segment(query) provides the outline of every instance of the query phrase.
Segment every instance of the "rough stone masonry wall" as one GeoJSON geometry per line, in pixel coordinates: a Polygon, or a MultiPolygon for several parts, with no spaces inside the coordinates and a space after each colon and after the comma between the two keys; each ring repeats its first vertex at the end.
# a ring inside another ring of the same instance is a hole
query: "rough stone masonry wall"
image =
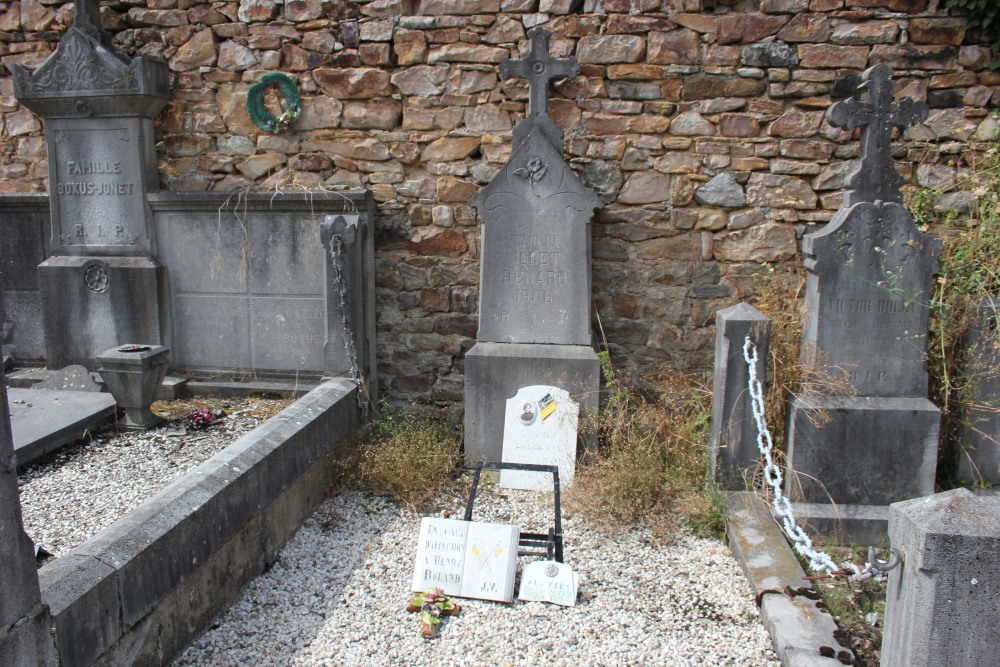
{"type": "MultiPolygon", "coordinates": [[[[554,85],[551,113],[566,132],[566,158],[609,203],[594,226],[594,295],[604,332],[617,365],[641,374],[672,369],[705,370],[711,364],[714,312],[746,294],[762,262],[794,260],[802,231],[828,220],[840,205],[845,174],[858,146],[849,135],[822,122],[834,79],[882,62],[893,67],[905,93],[930,102],[932,118],[909,136],[928,143],[898,147],[897,157],[909,183],[938,187],[955,181],[954,160],[969,142],[990,138],[997,124],[986,109],[1000,103],[1000,74],[988,70],[988,49],[967,42],[964,18],[949,17],[933,0],[287,0],[122,0],[103,6],[104,23],[124,52],[165,58],[171,69],[172,102],[156,123],[163,187],[184,190],[345,186],[371,188],[379,207],[377,257],[379,368],[381,381],[393,397],[457,406],[463,397],[463,355],[476,336],[479,229],[468,198],[490,179],[511,153],[511,127],[525,112],[527,91],[524,80],[498,81],[500,59],[527,51],[526,29],[540,25],[552,31],[552,53],[579,59],[581,74],[554,85]],[[303,92],[304,110],[293,130],[276,136],[258,131],[244,110],[247,88],[267,70],[293,75],[303,92]]],[[[52,50],[71,19],[72,5],[33,0],[0,1],[0,192],[45,191],[47,158],[39,120],[14,100],[8,62],[36,65],[52,50]]]]}

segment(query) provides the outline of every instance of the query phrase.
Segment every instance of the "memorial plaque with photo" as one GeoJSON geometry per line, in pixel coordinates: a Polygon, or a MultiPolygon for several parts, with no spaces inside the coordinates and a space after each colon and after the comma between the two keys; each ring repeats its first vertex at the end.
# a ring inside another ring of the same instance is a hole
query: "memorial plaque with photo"
{"type": "MultiPolygon", "coordinates": [[[[550,386],[536,385],[522,388],[514,396],[506,401],[502,456],[503,462],[548,465],[556,465],[559,470],[560,485],[567,488],[572,485],[575,469],[579,407],[565,390],[550,386]]],[[[500,487],[533,490],[552,490],[552,475],[548,473],[502,470],[500,476],[500,487]]]]}

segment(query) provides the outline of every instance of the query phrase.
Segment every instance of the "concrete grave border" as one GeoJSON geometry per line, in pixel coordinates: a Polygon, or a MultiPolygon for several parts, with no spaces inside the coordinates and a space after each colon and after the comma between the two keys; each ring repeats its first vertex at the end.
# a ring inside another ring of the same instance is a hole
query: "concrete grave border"
{"type": "Polygon", "coordinates": [[[813,587],[802,568],[765,502],[752,492],[732,492],[728,494],[727,510],[729,547],[749,582],[754,596],[760,600],[761,621],[771,636],[772,644],[783,667],[839,667],[842,663],[837,659],[820,656],[819,646],[828,646],[838,652],[850,649],[837,643],[832,633],[838,628],[830,614],[817,608],[816,602],[802,596],[790,597],[781,592],[786,588],[813,587]]]}
{"type": "Polygon", "coordinates": [[[332,379],[325,382],[254,431],[242,437],[83,544],[42,568],[39,573],[42,601],[49,606],[53,619],[55,642],[62,667],[90,665],[166,664],[211,625],[214,618],[237,600],[245,585],[276,561],[283,546],[326,496],[328,465],[337,447],[358,428],[357,387],[346,379],[332,379]]]}

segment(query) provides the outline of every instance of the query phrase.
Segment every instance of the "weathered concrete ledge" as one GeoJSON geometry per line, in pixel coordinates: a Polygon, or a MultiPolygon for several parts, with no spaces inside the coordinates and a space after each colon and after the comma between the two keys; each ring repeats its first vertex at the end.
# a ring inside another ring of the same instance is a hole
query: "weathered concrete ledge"
{"type": "Polygon", "coordinates": [[[775,650],[784,667],[834,667],[842,664],[836,659],[821,656],[819,648],[824,645],[833,648],[836,653],[850,649],[839,644],[832,634],[838,628],[829,613],[816,608],[816,602],[802,596],[790,597],[783,591],[787,588],[812,587],[780,528],[774,521],[766,504],[755,493],[743,492],[729,494],[728,508],[729,522],[728,526],[729,546],[749,581],[755,596],[761,600],[760,608],[762,619],[771,636],[775,650]]]}
{"type": "Polygon", "coordinates": [[[43,603],[49,605],[54,621],[55,641],[62,666],[105,665],[165,665],[237,598],[245,585],[276,560],[282,547],[325,496],[329,461],[339,443],[352,434],[357,426],[356,386],[346,379],[328,380],[262,426],[249,433],[79,547],[44,567],[39,573],[43,603]]]}

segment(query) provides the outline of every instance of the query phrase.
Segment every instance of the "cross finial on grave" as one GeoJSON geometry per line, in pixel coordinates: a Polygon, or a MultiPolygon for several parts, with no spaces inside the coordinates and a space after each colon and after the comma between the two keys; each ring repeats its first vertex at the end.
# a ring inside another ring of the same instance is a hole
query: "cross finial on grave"
{"type": "Polygon", "coordinates": [[[904,179],[893,167],[891,155],[891,135],[893,126],[903,128],[921,123],[927,118],[928,108],[926,104],[908,97],[893,101],[893,79],[891,70],[886,64],[879,64],[864,72],[851,98],[837,103],[830,107],[827,120],[833,125],[851,130],[862,126],[860,168],[851,175],[849,183],[852,190],[847,194],[846,204],[878,201],[902,203],[900,188],[904,179]]]}
{"type": "Polygon", "coordinates": [[[562,146],[562,132],[548,115],[548,104],[549,84],[552,79],[576,76],[579,71],[579,67],[575,58],[553,58],[549,53],[550,32],[538,26],[528,33],[530,40],[530,50],[527,58],[515,60],[504,59],[500,64],[501,79],[516,77],[527,78],[529,83],[529,101],[527,118],[514,129],[515,144],[519,143],[527,134],[534,125],[540,127],[561,150],[562,146]]]}
{"type": "Polygon", "coordinates": [[[75,15],[73,21],[73,27],[86,33],[95,35],[101,31],[102,25],[100,14],[100,8],[98,0],[75,0],[75,15]]]}

